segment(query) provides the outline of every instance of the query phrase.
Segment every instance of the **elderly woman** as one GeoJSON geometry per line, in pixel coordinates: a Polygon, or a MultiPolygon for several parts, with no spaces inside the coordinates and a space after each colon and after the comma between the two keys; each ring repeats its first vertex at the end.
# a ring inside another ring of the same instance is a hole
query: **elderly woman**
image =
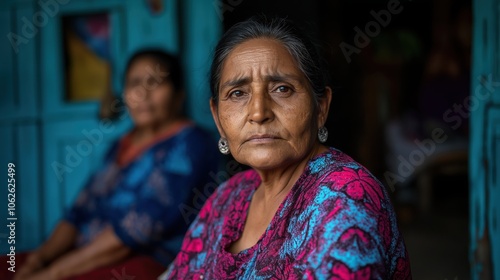
{"type": "Polygon", "coordinates": [[[209,180],[209,174],[217,167],[218,155],[215,143],[207,133],[195,125],[183,115],[183,99],[182,72],[177,58],[160,50],[151,49],[138,52],[129,60],[125,73],[124,98],[135,127],[111,147],[101,168],[88,182],[67,214],[57,226],[51,237],[39,248],[30,254],[23,266],[15,274],[16,279],[60,279],[83,274],[75,279],[110,279],[126,275],[131,275],[140,279],[152,279],[157,277],[174,258],[180,248],[183,237],[190,222],[180,208],[181,204],[190,207],[196,192],[201,190],[209,180]],[[121,266],[113,268],[108,266],[122,262],[121,266]]]}
{"type": "Polygon", "coordinates": [[[319,65],[320,59],[311,43],[286,20],[251,19],[233,26],[223,37],[216,48],[211,71],[212,98],[210,102],[212,113],[220,134],[219,149],[224,154],[232,154],[237,161],[253,168],[234,176],[220,186],[207,201],[185,236],[181,251],[162,277],[166,279],[401,279],[411,279],[409,262],[403,239],[398,229],[394,212],[384,187],[366,169],[338,150],[323,146],[329,134],[324,126],[327,117],[332,93],[326,82],[326,73],[319,65]]]}

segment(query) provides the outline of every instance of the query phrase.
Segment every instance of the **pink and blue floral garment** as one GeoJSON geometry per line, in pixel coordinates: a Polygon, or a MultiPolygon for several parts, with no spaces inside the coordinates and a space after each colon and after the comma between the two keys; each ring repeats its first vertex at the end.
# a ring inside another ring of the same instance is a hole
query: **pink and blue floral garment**
{"type": "Polygon", "coordinates": [[[239,173],[220,186],[207,201],[185,236],[181,251],[164,275],[162,279],[411,279],[410,266],[403,238],[398,229],[395,214],[384,187],[368,171],[342,152],[332,148],[328,152],[317,156],[312,159],[281,205],[262,237],[255,245],[237,254],[230,253],[225,249],[241,235],[252,196],[260,184],[260,178],[254,170],[239,173]]]}

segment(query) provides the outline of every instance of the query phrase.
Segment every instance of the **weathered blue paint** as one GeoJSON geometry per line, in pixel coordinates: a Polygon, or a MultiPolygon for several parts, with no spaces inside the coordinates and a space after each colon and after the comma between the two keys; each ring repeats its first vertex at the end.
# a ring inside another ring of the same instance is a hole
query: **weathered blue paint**
{"type": "Polygon", "coordinates": [[[186,88],[190,95],[188,99],[187,110],[192,117],[205,127],[215,131],[215,126],[210,112],[209,105],[210,92],[209,85],[209,69],[212,57],[212,53],[219,38],[222,32],[222,22],[218,15],[216,1],[212,0],[201,1],[199,0],[182,0],[182,27],[185,32],[183,34],[183,42],[181,52],[186,73],[186,88]]]}
{"type": "Polygon", "coordinates": [[[500,0],[474,0],[473,5],[473,39],[471,100],[477,102],[477,107],[471,103],[471,123],[470,172],[470,233],[471,239],[470,254],[472,279],[500,279],[500,20],[500,0]]]}
{"type": "MultiPolygon", "coordinates": [[[[33,249],[44,240],[52,230],[66,207],[71,203],[91,172],[98,168],[104,152],[111,143],[132,126],[128,117],[110,124],[97,119],[99,105],[97,101],[69,103],[65,101],[61,27],[61,17],[66,15],[107,12],[110,16],[112,27],[111,51],[112,55],[113,90],[116,95],[121,95],[123,72],[127,57],[136,50],[146,47],[158,47],[182,56],[186,71],[186,94],[189,116],[207,128],[215,131],[208,105],[209,90],[207,79],[211,52],[222,31],[222,25],[212,0],[163,0],[164,10],[157,14],[150,13],[146,0],[113,0],[93,1],[79,0],[51,1],[59,4],[54,15],[49,15],[48,20],[32,34],[26,34],[23,17],[31,21],[37,12],[45,12],[37,0],[1,0],[0,5],[0,34],[4,39],[0,41],[0,83],[2,87],[0,94],[0,164],[1,178],[7,181],[7,162],[16,163],[17,179],[16,213],[18,218],[16,230],[16,252],[33,249]],[[6,37],[11,32],[29,39],[26,44],[19,44],[17,53],[6,37]],[[59,166],[59,172],[54,171],[59,166]]],[[[0,254],[7,252],[6,226],[0,229],[0,254]]],[[[6,184],[0,190],[1,207],[6,206],[7,193],[6,184]]],[[[6,207],[0,211],[0,221],[6,221],[6,207]]]]}

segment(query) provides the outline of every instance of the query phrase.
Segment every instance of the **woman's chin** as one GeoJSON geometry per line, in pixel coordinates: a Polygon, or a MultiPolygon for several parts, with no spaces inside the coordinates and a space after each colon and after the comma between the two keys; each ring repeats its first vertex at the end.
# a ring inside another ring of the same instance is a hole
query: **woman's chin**
{"type": "Polygon", "coordinates": [[[143,117],[145,118],[139,118],[135,120],[134,121],[134,125],[138,128],[152,128],[160,126],[163,122],[157,119],[153,118],[149,118],[143,117]]]}
{"type": "Polygon", "coordinates": [[[288,165],[294,160],[295,156],[291,154],[289,150],[284,152],[284,149],[273,147],[266,148],[262,147],[256,147],[253,149],[245,153],[240,153],[239,157],[235,157],[238,161],[253,168],[257,170],[270,170],[284,166],[288,165]]]}
{"type": "Polygon", "coordinates": [[[152,125],[154,123],[152,118],[144,116],[142,117],[138,117],[132,118],[133,122],[134,123],[136,127],[148,127],[152,125]]]}

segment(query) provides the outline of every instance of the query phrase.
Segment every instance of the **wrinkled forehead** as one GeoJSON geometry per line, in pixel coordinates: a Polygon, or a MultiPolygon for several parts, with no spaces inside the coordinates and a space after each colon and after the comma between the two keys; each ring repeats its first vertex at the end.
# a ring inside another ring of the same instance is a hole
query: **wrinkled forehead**
{"type": "Polygon", "coordinates": [[[301,72],[296,61],[283,44],[277,40],[265,38],[260,38],[256,39],[251,39],[244,42],[235,47],[228,55],[223,64],[221,71],[221,83],[228,79],[241,78],[245,76],[256,79],[266,76],[273,75],[304,76],[301,72]]]}

